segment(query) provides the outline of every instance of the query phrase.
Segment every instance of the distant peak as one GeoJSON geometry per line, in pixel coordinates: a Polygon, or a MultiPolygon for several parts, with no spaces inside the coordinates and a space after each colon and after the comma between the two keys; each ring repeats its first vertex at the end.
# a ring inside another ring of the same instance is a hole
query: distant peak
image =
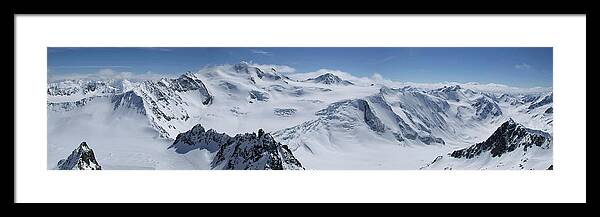
{"type": "Polygon", "coordinates": [[[455,91],[463,88],[459,85],[453,85],[446,88],[450,89],[448,90],[452,90],[455,91]]]}
{"type": "Polygon", "coordinates": [[[394,89],[386,86],[382,86],[379,91],[380,94],[395,94],[393,93],[397,92],[398,89],[394,89]]]}
{"type": "Polygon", "coordinates": [[[182,79],[188,78],[192,78],[193,76],[193,74],[192,73],[188,71],[188,72],[185,73],[179,76],[179,78],[184,78],[182,79]]]}
{"type": "Polygon", "coordinates": [[[328,72],[318,77],[333,77],[337,78],[339,77],[329,72],[328,72]]]}
{"type": "Polygon", "coordinates": [[[248,66],[252,63],[251,62],[243,60],[242,60],[236,65],[248,66]]]}
{"type": "Polygon", "coordinates": [[[246,61],[243,60],[238,63],[233,65],[234,70],[238,72],[238,73],[240,72],[245,73],[249,73],[250,63],[246,61]]]}
{"type": "Polygon", "coordinates": [[[353,83],[349,81],[344,80],[337,76],[332,73],[328,72],[326,73],[321,75],[315,78],[311,78],[307,79],[307,81],[311,81],[319,83],[328,84],[335,84],[352,85],[353,83]]]}

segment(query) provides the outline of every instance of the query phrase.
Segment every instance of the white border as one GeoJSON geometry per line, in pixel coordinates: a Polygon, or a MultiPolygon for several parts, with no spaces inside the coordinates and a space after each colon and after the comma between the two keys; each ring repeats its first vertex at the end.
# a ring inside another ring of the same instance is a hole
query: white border
{"type": "Polygon", "coordinates": [[[16,22],[16,201],[21,202],[585,202],[586,192],[586,132],[585,90],[586,56],[586,16],[275,16],[32,16],[18,15],[16,22]],[[226,46],[278,47],[328,46],[435,47],[485,46],[489,47],[554,46],[554,171],[315,171],[293,172],[235,171],[123,171],[71,172],[46,170],[46,47],[53,46],[140,46],[145,47],[176,46],[226,46]]]}

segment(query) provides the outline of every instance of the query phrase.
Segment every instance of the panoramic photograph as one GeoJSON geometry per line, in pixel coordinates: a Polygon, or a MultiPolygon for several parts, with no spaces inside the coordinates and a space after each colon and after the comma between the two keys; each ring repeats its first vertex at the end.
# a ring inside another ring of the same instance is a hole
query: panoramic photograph
{"type": "Polygon", "coordinates": [[[553,170],[553,47],[47,47],[47,170],[553,170]]]}

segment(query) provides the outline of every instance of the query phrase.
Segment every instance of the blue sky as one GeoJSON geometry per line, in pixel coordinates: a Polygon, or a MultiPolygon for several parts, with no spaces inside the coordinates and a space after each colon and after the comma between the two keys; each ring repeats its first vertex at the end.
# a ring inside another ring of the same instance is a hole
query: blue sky
{"type": "Polygon", "coordinates": [[[304,48],[300,47],[278,48],[252,48],[248,47],[238,48],[168,48],[48,48],[48,75],[72,74],[76,73],[87,74],[109,69],[116,72],[175,74],[181,74],[188,71],[195,71],[207,65],[234,64],[242,60],[252,61],[261,64],[287,65],[294,68],[298,72],[310,72],[324,68],[344,71],[357,76],[371,76],[375,73],[381,74],[384,78],[397,81],[425,82],[429,83],[449,81],[464,82],[496,83],[519,87],[552,87],[552,48],[455,48],[451,47],[441,48],[409,48],[393,47],[371,48],[304,48]]]}

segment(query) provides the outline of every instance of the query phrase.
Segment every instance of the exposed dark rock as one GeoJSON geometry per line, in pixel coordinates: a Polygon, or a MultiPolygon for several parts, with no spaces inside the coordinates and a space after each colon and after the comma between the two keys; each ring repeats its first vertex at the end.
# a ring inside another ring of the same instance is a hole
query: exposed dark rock
{"type": "Polygon", "coordinates": [[[63,159],[58,162],[57,167],[60,170],[101,170],[101,167],[96,160],[94,154],[93,150],[88,146],[86,142],[82,142],[66,159],[63,159]]]}
{"type": "Polygon", "coordinates": [[[359,110],[364,112],[364,120],[367,125],[371,128],[371,130],[382,133],[385,131],[385,126],[378,117],[374,114],[366,100],[356,100],[355,102],[359,106],[357,106],[359,110]]]}
{"type": "Polygon", "coordinates": [[[179,134],[173,144],[168,148],[175,148],[177,153],[186,153],[195,149],[205,149],[216,154],[211,164],[212,168],[216,169],[255,170],[271,169],[275,170],[286,169],[304,169],[299,161],[293,155],[287,146],[275,141],[271,135],[260,128],[257,133],[249,133],[241,134],[231,137],[223,133],[218,133],[212,129],[206,131],[199,123],[189,131],[179,134]]]}
{"type": "Polygon", "coordinates": [[[189,72],[176,79],[171,79],[170,82],[172,88],[176,91],[182,92],[193,91],[199,91],[204,98],[203,105],[207,105],[211,103],[213,99],[213,97],[208,91],[206,87],[203,82],[190,72],[189,72]]]}
{"type": "Polygon", "coordinates": [[[418,136],[418,139],[424,143],[428,145],[431,145],[429,144],[434,143],[445,144],[444,140],[441,138],[436,137],[432,136],[428,135],[430,136],[418,136]]]}
{"type": "Polygon", "coordinates": [[[113,103],[113,110],[117,110],[119,108],[133,109],[134,110],[138,113],[143,114],[145,114],[144,104],[143,99],[132,91],[129,91],[122,94],[114,95],[111,99],[111,103],[113,103]]]}
{"type": "Polygon", "coordinates": [[[252,91],[249,91],[249,95],[251,99],[254,99],[258,101],[268,101],[269,99],[268,95],[267,93],[254,90],[250,90],[252,91]]]}
{"type": "Polygon", "coordinates": [[[524,151],[533,146],[537,146],[543,148],[549,148],[551,142],[551,136],[547,133],[540,131],[528,129],[510,119],[504,123],[485,141],[474,145],[467,148],[458,150],[451,153],[450,156],[457,158],[465,158],[469,159],[479,155],[484,152],[490,152],[493,157],[498,157],[505,153],[513,151],[518,148],[523,148],[524,151]]]}

